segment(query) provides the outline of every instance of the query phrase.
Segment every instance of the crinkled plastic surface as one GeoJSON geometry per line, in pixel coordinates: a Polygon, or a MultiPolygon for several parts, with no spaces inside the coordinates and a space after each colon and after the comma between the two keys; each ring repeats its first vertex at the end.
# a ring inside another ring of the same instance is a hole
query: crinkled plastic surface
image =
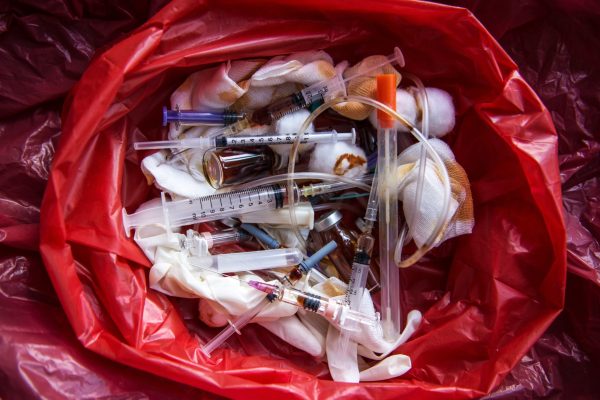
{"type": "MultiPolygon", "coordinates": [[[[461,46],[474,36],[484,43],[487,62],[477,66],[485,76],[496,67],[497,78],[509,76],[508,83],[522,82],[510,72],[515,68],[471,17],[461,10],[442,10],[421,4],[399,6],[375,23],[376,2],[373,6],[333,3],[323,12],[313,12],[319,5],[307,3],[304,11],[281,4],[261,8],[261,16],[276,22],[249,25],[233,6],[220,11],[229,17],[217,33],[208,29],[218,21],[216,5],[198,5],[212,11],[195,13],[203,25],[184,17],[168,28],[177,29],[178,37],[161,33],[165,26],[155,19],[174,21],[177,12],[158,13],[148,29],[129,36],[124,46],[96,61],[96,83],[86,75],[74,94],[73,109],[64,108],[68,118],[49,190],[55,197],[53,221],[44,220],[42,241],[52,260],[47,265],[72,327],[68,326],[36,253],[39,205],[60,127],[60,98],[78,78],[93,51],[75,68],[69,55],[86,46],[82,28],[99,22],[84,20],[90,8],[72,7],[53,1],[47,9],[21,11],[32,33],[47,38],[64,27],[35,24],[37,18],[82,20],[46,47],[40,40],[18,48],[4,38],[15,32],[4,16],[0,21],[0,50],[21,60],[0,71],[3,87],[18,69],[22,78],[46,78],[51,83],[26,86],[11,81],[10,100],[1,102],[3,147],[2,168],[2,230],[0,300],[2,327],[0,334],[0,394],[5,398],[111,396],[201,398],[194,386],[232,396],[270,393],[312,396],[352,395],[395,396],[402,393],[443,397],[476,396],[492,388],[542,332],[558,309],[538,290],[544,309],[520,311],[525,297],[501,279],[487,279],[462,263],[466,245],[456,241],[438,250],[417,269],[407,271],[405,302],[427,312],[428,324],[420,334],[420,343],[410,355],[419,361],[410,380],[400,382],[332,386],[324,369],[255,326],[246,328],[244,337],[229,340],[234,353],[219,356],[220,364],[207,367],[229,369],[226,375],[212,374],[187,360],[194,359],[193,345],[185,349],[187,331],[181,321],[202,337],[208,333],[197,324],[194,304],[157,295],[146,290],[144,267],[124,261],[139,250],[123,255],[123,241],[118,220],[119,188],[131,188],[121,195],[127,206],[135,205],[148,194],[132,154],[120,144],[127,134],[157,137],[159,99],[150,104],[135,88],[143,79],[138,69],[156,76],[147,90],[160,90],[164,98],[197,63],[205,62],[211,51],[229,43],[228,52],[250,48],[264,53],[295,50],[321,43],[334,46],[334,58],[357,51],[357,55],[390,51],[385,47],[398,43],[406,50],[462,28],[461,46]],[[522,341],[494,352],[484,344],[504,344],[489,328],[494,322],[507,329],[516,315],[515,327],[526,322],[538,329],[503,340],[522,341]],[[109,87],[121,96],[115,106],[104,90],[109,76],[120,77],[122,68],[128,70],[124,80],[109,87]],[[418,10],[429,15],[397,28],[398,13],[418,10]],[[470,282],[485,283],[490,290],[473,302],[480,285],[466,286],[456,274],[466,269],[470,282]],[[329,31],[316,20],[341,18],[349,32],[329,31]],[[146,50],[158,41],[185,42],[171,51],[159,45],[132,60],[136,49],[146,50]],[[413,25],[431,25],[440,20],[447,22],[438,32],[410,32],[413,25]],[[453,348],[438,350],[438,360],[432,360],[428,339],[437,345],[452,340],[453,348]],[[369,38],[383,30],[390,38],[371,50],[369,38]],[[68,68],[40,68],[51,53],[68,68]],[[163,64],[142,65],[156,53],[168,58],[163,64]],[[191,43],[197,45],[195,57],[178,53],[191,43]],[[281,36],[259,43],[274,25],[281,36]],[[78,340],[107,358],[97,356],[79,346],[78,340]],[[266,357],[233,358],[246,351],[266,357]],[[124,121],[118,115],[130,107],[132,111],[124,121]],[[458,326],[461,317],[469,321],[468,329],[458,326]],[[163,380],[138,370],[148,370],[167,379],[163,380]],[[348,10],[334,15],[331,10],[339,6],[348,10]],[[121,156],[130,159],[122,172],[121,156]],[[86,211],[77,208],[91,197],[86,211]],[[471,342],[462,354],[456,347],[471,342]],[[531,321],[526,312],[533,312],[539,319],[531,321]],[[80,95],[89,103],[76,105],[80,95]],[[110,359],[136,367],[121,367],[110,359]],[[57,212],[66,217],[65,222],[56,218],[57,212]],[[295,35],[303,40],[286,40],[295,35]]],[[[565,195],[570,271],[581,271],[569,277],[566,313],[521,360],[492,398],[552,397],[559,393],[588,393],[580,377],[593,375],[590,361],[580,350],[597,351],[598,264],[593,255],[599,233],[593,205],[597,185],[593,159],[598,155],[598,120],[589,110],[598,107],[598,78],[592,67],[595,55],[576,43],[581,39],[592,40],[589,14],[578,16],[575,30],[564,12],[581,11],[586,2],[554,5],[552,13],[539,2],[467,2],[497,36],[550,108],[560,136],[562,182],[579,171],[579,180],[571,188],[571,210],[565,195]],[[497,11],[500,7],[507,12],[502,19],[497,11]]],[[[510,86],[478,82],[467,91],[456,82],[442,82],[449,61],[457,71],[473,66],[481,49],[467,48],[469,64],[461,65],[465,58],[445,60],[443,68],[425,64],[408,65],[428,80],[461,97],[461,113],[458,132],[470,132],[475,121],[487,115],[506,123],[496,132],[482,131],[485,139],[497,136],[510,154],[525,146],[533,160],[553,160],[553,140],[538,143],[524,139],[553,138],[539,133],[551,126],[541,106],[525,85],[510,86]],[[482,108],[469,101],[499,86],[513,104],[500,97],[487,98],[482,108]],[[518,130],[504,131],[512,116],[526,110],[518,130]],[[532,138],[519,136],[520,130],[531,131],[532,138]]],[[[99,17],[114,16],[116,29],[90,29],[96,36],[90,49],[137,24],[144,7],[113,7],[99,17]]],[[[496,248],[527,264],[530,241],[513,228],[497,238],[496,248]]],[[[472,180],[479,178],[480,193],[496,194],[486,178],[503,189],[518,171],[494,169],[467,169],[472,180]]],[[[559,204],[555,180],[551,193],[536,175],[529,201],[545,193],[550,200],[535,205],[551,215],[549,204],[559,204]]],[[[547,269],[544,282],[558,284],[559,256],[556,267],[536,261],[547,269]]],[[[455,148],[466,145],[454,136],[449,141],[455,148]]],[[[509,227],[513,215],[503,214],[501,222],[509,227]]],[[[557,173],[543,162],[548,178],[557,173]]],[[[528,197],[517,188],[511,193],[528,197]]],[[[188,9],[179,3],[179,14],[188,9]]]]}

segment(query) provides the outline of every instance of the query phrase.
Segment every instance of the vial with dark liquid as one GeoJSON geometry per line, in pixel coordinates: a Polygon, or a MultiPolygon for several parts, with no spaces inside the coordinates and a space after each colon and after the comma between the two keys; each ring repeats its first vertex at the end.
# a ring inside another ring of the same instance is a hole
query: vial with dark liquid
{"type": "Polygon", "coordinates": [[[211,150],[204,153],[202,164],[204,175],[211,186],[217,189],[226,186],[244,183],[270,175],[273,171],[282,167],[283,161],[279,155],[274,152],[267,146],[257,146],[255,147],[230,147],[211,150]]]}
{"type": "MultiPolygon", "coordinates": [[[[323,215],[315,222],[314,227],[325,243],[331,240],[335,241],[338,245],[337,249],[330,253],[329,257],[337,269],[341,277],[345,282],[349,281],[352,271],[352,263],[357,243],[356,241],[359,235],[341,225],[341,221],[343,217],[340,211],[334,210],[323,215]]],[[[367,289],[373,290],[379,287],[378,279],[370,268],[367,280],[367,289]]]]}

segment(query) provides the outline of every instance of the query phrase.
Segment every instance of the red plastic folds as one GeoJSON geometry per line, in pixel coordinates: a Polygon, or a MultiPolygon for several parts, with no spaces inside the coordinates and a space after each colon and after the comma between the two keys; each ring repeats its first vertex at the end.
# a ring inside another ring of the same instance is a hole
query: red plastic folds
{"type": "Polygon", "coordinates": [[[347,395],[391,398],[410,393],[423,398],[475,397],[491,390],[539,337],[562,308],[565,282],[565,236],[561,213],[556,136],[548,113],[516,71],[515,65],[474,18],[463,10],[416,2],[303,2],[301,6],[266,1],[259,10],[243,3],[199,4],[181,1],[170,4],[147,23],[96,59],[78,84],[63,114],[64,128],[42,209],[41,251],[51,279],[77,337],[88,348],[111,359],[157,375],[231,397],[257,396],[307,398],[347,395]],[[397,351],[411,355],[414,367],[408,376],[393,381],[352,385],[330,382],[325,366],[251,325],[241,337],[230,340],[229,348],[207,361],[198,350],[198,342],[215,333],[196,322],[187,302],[175,301],[146,288],[147,261],[133,243],[125,239],[120,222],[120,206],[135,207],[149,194],[129,144],[134,136],[160,137],[159,109],[176,86],[193,70],[231,58],[267,56],[314,48],[325,48],[338,60],[345,57],[355,61],[368,54],[387,54],[394,44],[401,46],[407,59],[407,69],[419,75],[428,85],[441,87],[453,93],[460,113],[456,131],[448,140],[472,181],[477,222],[474,234],[455,240],[432,253],[426,262],[403,273],[407,288],[403,302],[426,312],[424,323],[414,339],[397,351]]]}

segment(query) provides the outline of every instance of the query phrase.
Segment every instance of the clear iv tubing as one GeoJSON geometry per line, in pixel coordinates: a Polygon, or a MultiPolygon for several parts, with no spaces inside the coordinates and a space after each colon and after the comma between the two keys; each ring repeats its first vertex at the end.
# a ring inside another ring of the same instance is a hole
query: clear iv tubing
{"type": "Polygon", "coordinates": [[[194,267],[205,269],[212,269],[220,273],[233,273],[266,269],[270,269],[298,265],[302,260],[302,253],[297,248],[280,248],[276,249],[261,250],[250,252],[230,253],[202,256],[193,256],[188,258],[189,263],[194,267]]]}
{"type": "MultiPolygon", "coordinates": [[[[450,180],[444,163],[437,153],[419,130],[404,117],[385,105],[373,99],[362,96],[355,96],[343,96],[335,98],[325,103],[312,112],[299,129],[298,134],[300,135],[307,130],[309,125],[320,115],[325,111],[334,105],[345,102],[358,102],[372,106],[390,115],[408,128],[410,132],[419,142],[423,144],[428,154],[439,167],[439,169],[444,187],[443,206],[442,218],[439,219],[434,228],[432,233],[428,238],[424,245],[408,258],[400,263],[399,267],[406,267],[413,264],[434,245],[442,231],[449,212],[450,200],[450,180]]],[[[293,189],[294,181],[294,169],[300,143],[298,139],[293,145],[290,152],[288,167],[288,174],[291,178],[287,182],[288,190],[293,189]]],[[[291,201],[287,204],[290,212],[290,218],[292,223],[291,227],[301,244],[305,246],[305,241],[300,232],[295,215],[294,208],[297,202],[291,201]]],[[[342,177],[336,177],[341,180],[342,177]]]]}
{"type": "MultiPolygon", "coordinates": [[[[429,109],[427,93],[421,79],[414,75],[409,73],[405,73],[404,76],[414,82],[418,90],[418,97],[422,110],[422,133],[425,139],[429,139],[429,109]]],[[[420,153],[419,166],[415,204],[418,210],[420,208],[422,197],[427,158],[426,150],[423,146],[420,153]]],[[[409,229],[408,221],[405,221],[404,225],[394,251],[394,262],[398,265],[402,265],[402,251],[409,229]]],[[[415,219],[419,212],[414,212],[412,215],[412,219],[409,225],[414,226],[415,219]]],[[[416,253],[422,255],[420,249],[419,249],[416,253]]],[[[404,265],[407,267],[410,265],[404,265]]]]}
{"type": "MultiPolygon", "coordinates": [[[[360,179],[353,179],[331,174],[315,172],[299,172],[297,173],[280,174],[263,178],[244,184],[233,186],[231,190],[241,190],[269,184],[292,180],[318,180],[330,182],[334,185],[341,187],[340,183],[347,184],[349,188],[359,188],[369,192],[370,186],[360,179]]],[[[312,193],[309,195],[317,195],[325,192],[321,191],[312,193]]],[[[302,186],[303,189],[307,190],[309,185],[311,184],[302,186]]]]}

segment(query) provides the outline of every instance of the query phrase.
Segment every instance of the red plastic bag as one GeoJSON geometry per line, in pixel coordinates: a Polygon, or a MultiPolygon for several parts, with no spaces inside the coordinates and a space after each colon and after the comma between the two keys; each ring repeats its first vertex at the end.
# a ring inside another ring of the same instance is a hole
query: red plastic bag
{"type": "Polygon", "coordinates": [[[565,233],[561,214],[556,135],[548,112],[516,71],[516,66],[472,15],[465,10],[418,2],[390,2],[306,1],[299,4],[268,0],[259,7],[241,2],[220,2],[212,5],[178,0],[168,5],[148,22],[92,62],[64,107],[63,132],[42,207],[41,252],[51,279],[75,333],[87,348],[114,360],[157,375],[231,397],[254,396],[308,398],[347,395],[392,398],[408,393],[424,398],[476,397],[490,391],[540,336],[563,307],[565,279],[565,233]],[[155,139],[161,136],[159,111],[171,93],[192,71],[229,59],[269,56],[322,47],[337,60],[348,58],[353,63],[370,54],[387,54],[396,44],[404,50],[408,70],[421,77],[427,85],[441,87],[453,94],[459,114],[456,130],[447,139],[472,182],[476,223],[474,234],[453,240],[432,253],[425,262],[403,273],[405,311],[416,307],[425,313],[425,321],[413,339],[396,351],[411,356],[414,368],[404,377],[389,381],[351,385],[331,382],[325,365],[254,326],[245,327],[243,336],[229,340],[228,347],[207,360],[199,350],[199,344],[216,333],[198,323],[187,302],[168,298],[147,288],[147,260],[135,244],[125,237],[120,218],[121,207],[134,208],[150,194],[129,143],[142,136],[155,139]]]}

